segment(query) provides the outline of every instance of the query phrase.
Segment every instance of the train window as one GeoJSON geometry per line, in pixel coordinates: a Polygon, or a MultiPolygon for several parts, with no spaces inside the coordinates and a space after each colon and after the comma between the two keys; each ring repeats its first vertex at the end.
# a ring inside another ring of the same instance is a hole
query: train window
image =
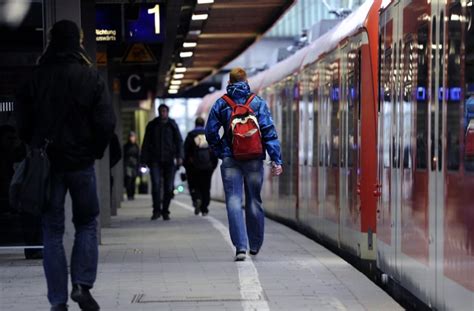
{"type": "Polygon", "coordinates": [[[383,101],[382,117],[383,121],[383,129],[382,127],[383,137],[382,141],[383,145],[383,164],[385,168],[390,168],[390,146],[391,124],[391,119],[392,115],[391,110],[391,92],[390,83],[392,60],[392,50],[389,46],[384,52],[384,62],[382,62],[382,73],[381,94],[382,94],[381,98],[383,101]]]}
{"type": "MultiPolygon", "coordinates": [[[[442,170],[443,157],[442,146],[442,141],[441,136],[443,132],[443,122],[440,120],[443,120],[443,104],[444,98],[448,95],[447,90],[441,87],[439,96],[438,101],[438,114],[439,118],[438,127],[438,133],[439,137],[437,141],[438,147],[438,155],[437,159],[438,167],[438,171],[442,170]]],[[[445,31],[444,27],[445,23],[444,14],[443,10],[440,15],[440,19],[439,20],[440,24],[440,28],[439,37],[440,35],[439,44],[439,52],[444,51],[444,37],[445,31]]],[[[443,82],[443,77],[444,71],[440,69],[438,72],[438,80],[441,86],[443,82]]],[[[439,61],[439,68],[443,68],[444,63],[443,59],[440,54],[439,61]]]]}
{"type": "Polygon", "coordinates": [[[447,35],[447,73],[447,111],[446,123],[447,127],[446,136],[446,163],[448,171],[455,171],[459,170],[460,164],[460,121],[461,115],[460,111],[461,89],[461,78],[459,73],[461,72],[461,53],[462,31],[461,22],[458,16],[462,16],[461,7],[459,2],[450,7],[448,16],[447,35]]]}
{"type": "Polygon", "coordinates": [[[360,102],[359,97],[360,92],[359,88],[360,82],[359,71],[359,64],[360,54],[356,51],[352,51],[348,53],[348,62],[350,71],[347,76],[347,93],[346,95],[348,102],[348,167],[354,167],[354,159],[356,158],[356,154],[358,146],[357,129],[357,123],[360,118],[360,110],[358,115],[356,114],[360,107],[359,106],[360,102]]]}
{"type": "Polygon", "coordinates": [[[428,66],[430,57],[428,48],[429,32],[429,27],[427,23],[418,29],[416,39],[418,44],[416,52],[416,89],[415,93],[416,103],[416,144],[415,165],[416,169],[427,169],[428,145],[427,146],[428,138],[428,89],[427,91],[428,83],[428,73],[429,75],[428,66]]]}
{"type": "Polygon", "coordinates": [[[319,125],[319,107],[320,103],[319,92],[319,78],[318,76],[315,80],[314,84],[312,85],[313,89],[312,100],[313,98],[313,114],[314,112],[313,121],[313,161],[312,165],[317,167],[318,163],[318,147],[319,125]]]}
{"type": "Polygon", "coordinates": [[[331,139],[330,162],[332,167],[339,167],[339,147],[340,143],[339,122],[339,112],[340,94],[339,71],[339,62],[335,62],[331,64],[332,74],[332,84],[330,90],[330,97],[331,135],[331,139]]]}
{"type": "Polygon", "coordinates": [[[465,145],[464,158],[465,170],[469,172],[474,172],[474,152],[471,151],[474,146],[474,127],[474,52],[474,6],[473,1],[470,1],[466,7],[467,11],[466,15],[467,17],[465,36],[466,36],[464,41],[465,45],[465,70],[466,96],[464,112],[464,130],[463,137],[465,145]]]}
{"type": "Polygon", "coordinates": [[[412,169],[412,139],[413,135],[412,130],[412,114],[413,106],[412,99],[413,87],[414,65],[411,60],[415,51],[415,45],[413,41],[412,35],[407,35],[403,47],[403,71],[402,75],[403,79],[402,98],[402,125],[403,139],[402,143],[403,149],[402,159],[403,169],[412,169]]]}

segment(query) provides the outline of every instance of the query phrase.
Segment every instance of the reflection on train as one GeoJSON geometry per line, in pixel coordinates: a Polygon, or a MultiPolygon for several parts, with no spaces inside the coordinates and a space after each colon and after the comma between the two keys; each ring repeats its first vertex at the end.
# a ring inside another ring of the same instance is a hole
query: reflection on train
{"type": "MultiPolygon", "coordinates": [[[[272,179],[268,173],[264,187],[265,207],[268,213],[312,232],[341,250],[368,261],[375,260],[380,270],[428,305],[438,309],[471,310],[474,292],[474,205],[471,192],[474,188],[474,49],[473,0],[431,0],[385,1],[367,1],[356,11],[327,33],[289,58],[249,79],[250,86],[267,100],[281,137],[285,174],[279,179],[272,179]]],[[[198,112],[205,114],[223,91],[205,96],[198,112]]],[[[213,196],[223,198],[216,181],[213,196]]]]}

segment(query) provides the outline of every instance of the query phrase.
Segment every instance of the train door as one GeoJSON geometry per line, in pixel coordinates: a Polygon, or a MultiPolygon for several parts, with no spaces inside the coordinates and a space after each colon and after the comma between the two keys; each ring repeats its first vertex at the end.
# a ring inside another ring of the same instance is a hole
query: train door
{"type": "MultiPolygon", "coordinates": [[[[319,70],[321,74],[320,79],[321,86],[320,88],[321,94],[320,111],[318,123],[320,140],[319,141],[319,155],[318,186],[319,208],[321,219],[326,219],[327,215],[328,179],[327,181],[329,163],[330,137],[330,130],[328,125],[330,124],[330,92],[331,84],[330,79],[328,76],[330,71],[328,62],[323,61],[317,65],[319,65],[319,70]]],[[[326,228],[322,228],[323,233],[326,228]]]]}
{"type": "Polygon", "coordinates": [[[360,181],[360,163],[359,159],[360,151],[360,109],[359,105],[360,83],[360,51],[359,46],[364,39],[364,33],[360,37],[356,37],[353,42],[350,42],[344,51],[346,60],[344,63],[344,73],[341,77],[344,91],[344,100],[341,106],[342,124],[341,175],[340,173],[341,182],[340,217],[341,221],[342,233],[341,239],[344,239],[346,245],[353,245],[355,252],[360,252],[356,247],[360,240],[359,232],[360,230],[360,191],[359,187],[360,181]]]}
{"type": "Polygon", "coordinates": [[[312,139],[310,155],[308,158],[311,182],[310,195],[310,211],[309,215],[312,222],[316,225],[316,220],[319,216],[319,185],[320,181],[318,177],[319,173],[320,139],[320,106],[321,102],[320,95],[320,88],[321,75],[316,64],[310,68],[311,79],[309,84],[311,90],[309,99],[312,103],[312,118],[310,122],[310,125],[312,133],[312,139]]]}
{"type": "Polygon", "coordinates": [[[328,65],[329,69],[328,76],[329,80],[328,87],[329,94],[327,116],[329,122],[324,124],[328,124],[328,156],[329,162],[327,168],[327,186],[325,212],[325,217],[327,221],[327,232],[329,237],[336,237],[338,244],[340,240],[340,173],[341,155],[340,151],[341,147],[341,112],[340,108],[341,96],[341,63],[340,59],[331,59],[328,65]]]}
{"type": "Polygon", "coordinates": [[[393,114],[391,105],[393,96],[392,84],[393,62],[393,39],[395,27],[393,13],[397,11],[393,8],[389,8],[380,15],[380,35],[379,64],[380,68],[379,99],[379,119],[378,126],[379,158],[378,178],[381,185],[381,194],[379,198],[377,213],[377,261],[380,268],[384,271],[391,271],[395,264],[394,247],[395,243],[392,231],[394,225],[393,216],[393,207],[390,200],[392,191],[391,178],[392,171],[391,166],[391,127],[393,114]]]}
{"type": "Polygon", "coordinates": [[[444,144],[442,157],[444,161],[444,197],[437,197],[443,206],[438,209],[436,237],[437,245],[437,288],[438,304],[457,310],[471,309],[474,298],[474,247],[474,204],[472,198],[472,191],[474,187],[474,154],[471,150],[474,125],[474,97],[474,10],[473,1],[449,0],[444,8],[445,22],[444,58],[445,62],[443,88],[445,92],[443,107],[442,123],[445,128],[442,135],[444,144]]]}
{"type": "Polygon", "coordinates": [[[402,132],[400,113],[401,108],[400,101],[400,68],[401,48],[399,16],[399,3],[385,11],[381,17],[382,34],[381,55],[381,95],[380,138],[381,158],[379,171],[382,190],[379,221],[380,226],[379,233],[381,241],[387,244],[380,243],[379,258],[381,265],[391,272],[395,279],[400,280],[401,274],[400,233],[401,226],[400,221],[401,194],[400,183],[401,178],[400,165],[400,144],[402,132]]]}
{"type": "Polygon", "coordinates": [[[308,209],[311,180],[308,171],[308,148],[309,141],[312,141],[311,134],[309,131],[309,120],[310,116],[309,112],[310,107],[309,94],[310,90],[308,80],[308,75],[307,71],[300,74],[301,79],[299,83],[299,89],[301,93],[299,104],[299,154],[298,158],[299,176],[298,185],[299,183],[298,198],[299,205],[298,208],[298,218],[300,221],[306,219],[308,209]]]}

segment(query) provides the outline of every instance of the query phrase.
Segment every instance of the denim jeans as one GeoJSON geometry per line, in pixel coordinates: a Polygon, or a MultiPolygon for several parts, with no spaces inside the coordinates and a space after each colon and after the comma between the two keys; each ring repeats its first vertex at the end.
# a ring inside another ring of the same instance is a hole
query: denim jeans
{"type": "Polygon", "coordinates": [[[264,211],[262,205],[261,192],[263,180],[263,160],[238,161],[229,157],[225,157],[221,165],[221,173],[223,182],[231,240],[237,251],[246,251],[250,246],[250,250],[258,251],[262,245],[264,237],[264,211]],[[244,183],[245,185],[245,217],[243,207],[242,209],[244,183]]]}
{"type": "Polygon", "coordinates": [[[151,176],[152,186],[153,213],[158,213],[164,215],[169,215],[169,207],[173,194],[174,186],[175,166],[173,162],[168,163],[154,163],[149,166],[151,176]],[[163,179],[163,199],[161,205],[161,179],[163,179]]]}
{"type": "Polygon", "coordinates": [[[92,288],[96,279],[98,259],[97,217],[99,213],[99,205],[96,187],[95,167],[91,166],[85,169],[71,172],[51,172],[51,194],[50,203],[42,218],[42,222],[44,246],[44,257],[43,264],[48,286],[48,298],[51,305],[66,303],[68,299],[68,273],[67,262],[63,242],[65,227],[64,202],[68,190],[72,200],[73,223],[75,227],[75,236],[70,265],[72,284],[81,284],[92,288]]]}

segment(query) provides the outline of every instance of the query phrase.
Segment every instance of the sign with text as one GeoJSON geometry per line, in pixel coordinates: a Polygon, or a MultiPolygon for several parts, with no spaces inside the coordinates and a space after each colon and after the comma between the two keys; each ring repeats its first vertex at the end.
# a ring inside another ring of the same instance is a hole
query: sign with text
{"type": "Polygon", "coordinates": [[[96,4],[96,41],[102,43],[113,42],[117,42],[121,41],[122,31],[122,26],[121,19],[122,11],[120,5],[100,4],[96,4]]]}
{"type": "Polygon", "coordinates": [[[125,74],[121,76],[120,87],[120,92],[122,100],[139,100],[147,98],[147,91],[145,85],[145,78],[143,74],[139,73],[131,73],[129,74],[125,74]]]}
{"type": "Polygon", "coordinates": [[[164,30],[165,22],[164,13],[166,12],[163,4],[145,4],[141,3],[136,9],[133,5],[124,5],[124,11],[138,9],[137,19],[125,19],[125,41],[131,43],[135,42],[152,43],[159,43],[164,41],[165,37],[165,28],[164,30]]]}

